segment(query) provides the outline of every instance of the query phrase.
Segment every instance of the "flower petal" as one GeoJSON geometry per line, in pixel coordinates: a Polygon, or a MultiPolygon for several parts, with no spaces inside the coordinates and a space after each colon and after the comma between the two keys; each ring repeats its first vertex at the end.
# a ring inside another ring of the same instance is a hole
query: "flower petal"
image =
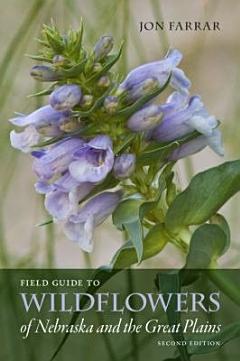
{"type": "Polygon", "coordinates": [[[50,184],[44,181],[40,181],[36,182],[34,186],[37,193],[42,194],[46,194],[50,192],[55,189],[54,188],[53,185],[50,184]]]}
{"type": "Polygon", "coordinates": [[[16,125],[21,127],[29,125],[34,125],[35,127],[39,127],[46,126],[52,124],[60,124],[70,118],[70,112],[67,111],[63,112],[59,112],[53,109],[50,105],[46,105],[27,115],[14,118],[9,120],[12,124],[16,125]]]}
{"type": "Polygon", "coordinates": [[[90,154],[88,156],[83,153],[81,157],[79,155],[79,160],[72,162],[69,166],[69,171],[73,178],[80,182],[88,182],[97,183],[103,180],[111,170],[114,162],[114,155],[111,149],[108,149],[103,155],[99,157],[99,161],[97,164],[95,161],[95,156],[90,154]],[[101,162],[101,158],[103,159],[101,162]]]}
{"type": "Polygon", "coordinates": [[[207,136],[211,136],[213,132],[214,128],[216,128],[218,124],[218,123],[215,117],[214,116],[210,116],[206,118],[205,118],[201,116],[197,115],[195,116],[194,116],[187,121],[187,124],[191,126],[192,128],[196,130],[200,133],[207,136]]]}
{"type": "Polygon", "coordinates": [[[94,222],[95,226],[100,224],[111,214],[117,206],[121,198],[122,194],[119,190],[118,192],[104,192],[90,199],[79,211],[77,215],[70,216],[70,221],[77,223],[81,222],[85,222],[90,216],[94,215],[94,222]]]}
{"type": "Polygon", "coordinates": [[[207,138],[204,136],[202,135],[182,145],[176,149],[172,152],[168,159],[174,161],[181,159],[201,151],[201,150],[205,148],[208,144],[207,138]]]}
{"type": "Polygon", "coordinates": [[[82,147],[83,143],[82,139],[76,138],[69,138],[65,140],[57,143],[55,145],[48,149],[46,153],[40,158],[35,160],[33,164],[33,169],[38,176],[42,179],[50,179],[55,175],[67,171],[69,165],[73,158],[73,154],[77,149],[82,147]]]}
{"type": "Polygon", "coordinates": [[[81,249],[87,252],[91,252],[93,249],[93,243],[92,239],[93,239],[94,224],[94,220],[93,216],[91,216],[84,222],[78,223],[74,223],[68,220],[64,225],[64,232],[67,237],[71,240],[75,242],[77,242],[81,249]]]}
{"type": "Polygon", "coordinates": [[[91,147],[98,149],[103,149],[105,150],[109,148],[112,148],[112,142],[111,138],[106,135],[101,135],[97,136],[89,141],[88,145],[91,147]]]}
{"type": "Polygon", "coordinates": [[[54,109],[59,111],[68,110],[72,109],[72,108],[80,102],[82,94],[81,90],[79,86],[75,84],[65,84],[54,90],[51,94],[49,100],[50,104],[54,109]]]}
{"type": "Polygon", "coordinates": [[[70,213],[72,208],[69,199],[68,193],[57,190],[55,190],[46,194],[45,201],[45,207],[50,214],[57,220],[66,220],[70,213]]]}
{"type": "Polygon", "coordinates": [[[12,147],[20,150],[23,152],[28,153],[32,151],[32,146],[36,145],[39,142],[40,136],[35,127],[31,126],[29,126],[22,132],[18,133],[13,130],[10,133],[10,139],[11,145],[12,147]]]}
{"type": "Polygon", "coordinates": [[[216,153],[221,156],[224,156],[224,148],[222,140],[222,136],[220,131],[217,127],[216,129],[214,129],[212,134],[211,135],[207,137],[208,144],[211,149],[216,153]]]}

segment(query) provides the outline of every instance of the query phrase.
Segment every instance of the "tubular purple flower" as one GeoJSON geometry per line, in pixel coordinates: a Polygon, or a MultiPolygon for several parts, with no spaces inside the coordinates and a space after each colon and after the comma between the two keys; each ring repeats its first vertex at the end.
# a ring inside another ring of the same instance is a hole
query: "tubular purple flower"
{"type": "Polygon", "coordinates": [[[29,125],[33,125],[39,132],[44,132],[49,136],[56,136],[62,134],[60,129],[60,125],[65,122],[70,121],[70,117],[71,113],[68,111],[60,112],[53,109],[50,105],[46,105],[29,114],[25,116],[19,116],[15,118],[8,120],[13,124],[20,127],[24,127],[29,125]]]}
{"type": "Polygon", "coordinates": [[[222,142],[222,138],[220,130],[217,128],[215,129],[214,129],[211,135],[207,136],[201,135],[194,139],[180,146],[171,153],[167,160],[176,161],[199,152],[205,148],[207,146],[208,146],[217,154],[221,156],[225,155],[224,154],[224,148],[222,142]]]}
{"type": "Polygon", "coordinates": [[[27,126],[23,132],[18,133],[13,130],[10,133],[10,139],[11,145],[12,147],[20,150],[23,152],[28,153],[32,151],[32,147],[38,143],[40,138],[40,136],[36,129],[32,126],[27,126]]]}
{"type": "Polygon", "coordinates": [[[99,61],[103,60],[105,56],[109,54],[113,47],[113,37],[110,35],[104,35],[98,40],[93,50],[94,56],[95,61],[99,61]]]}
{"type": "Polygon", "coordinates": [[[107,217],[112,214],[115,209],[120,201],[121,197],[121,191],[115,192],[105,192],[98,195],[89,200],[78,212],[76,215],[70,216],[68,221],[64,224],[64,232],[69,239],[75,242],[77,242],[81,249],[87,252],[91,252],[93,248],[93,244],[92,240],[95,227],[96,227],[106,220],[107,217]]]}
{"type": "Polygon", "coordinates": [[[114,155],[112,149],[112,141],[108,136],[104,135],[97,136],[74,153],[75,160],[69,165],[69,171],[73,178],[80,182],[88,182],[97,183],[102,181],[112,169],[114,161],[114,155]]]}
{"type": "MultiPolygon", "coordinates": [[[[51,179],[54,175],[63,173],[67,171],[69,165],[73,159],[73,155],[76,151],[82,147],[84,143],[81,139],[77,138],[68,138],[68,139],[61,141],[57,143],[46,151],[38,155],[33,164],[33,169],[38,176],[42,180],[46,180],[51,179]]],[[[35,153],[32,154],[36,157],[35,153]]]]}
{"type": "Polygon", "coordinates": [[[47,193],[45,199],[44,205],[48,212],[53,216],[55,221],[59,221],[67,219],[70,214],[74,212],[75,208],[75,205],[71,203],[69,199],[69,195],[67,192],[63,192],[59,190],[54,190],[47,193]]]}
{"type": "Polygon", "coordinates": [[[81,90],[79,86],[74,84],[68,84],[59,87],[52,92],[49,99],[50,104],[55,110],[59,111],[70,110],[76,105],[80,102],[82,94],[81,90]]]}
{"type": "Polygon", "coordinates": [[[89,194],[93,187],[93,185],[89,183],[85,183],[78,185],[69,190],[61,189],[54,184],[55,188],[50,191],[46,193],[45,202],[45,207],[49,213],[53,216],[55,221],[59,221],[66,220],[71,216],[77,214],[79,207],[79,203],[83,198],[89,194]]]}
{"type": "Polygon", "coordinates": [[[79,186],[79,182],[78,182],[73,178],[72,178],[70,174],[67,170],[63,175],[61,175],[58,179],[51,183],[45,180],[41,180],[36,183],[35,186],[36,191],[41,194],[45,194],[53,190],[59,190],[65,192],[69,192],[73,189],[77,188],[79,186]]]}
{"type": "Polygon", "coordinates": [[[182,58],[182,54],[178,50],[174,49],[169,51],[169,52],[163,60],[153,62],[144,64],[136,68],[130,72],[123,82],[119,85],[119,92],[127,91],[131,98],[134,94],[133,100],[136,100],[136,96],[140,96],[142,92],[137,92],[137,89],[141,88],[144,82],[149,79],[156,80],[158,84],[161,88],[166,82],[172,72],[172,76],[170,82],[171,86],[184,93],[188,93],[188,89],[191,84],[187,77],[185,76],[184,72],[176,68],[182,58]]]}
{"type": "Polygon", "coordinates": [[[218,126],[218,122],[214,116],[210,116],[204,107],[200,97],[196,96],[190,97],[181,95],[180,93],[175,93],[167,99],[167,103],[159,108],[162,110],[163,114],[162,122],[152,131],[152,138],[158,141],[165,142],[176,140],[181,138],[196,131],[203,134],[203,135],[210,136],[215,128],[218,126]]]}
{"type": "Polygon", "coordinates": [[[120,179],[124,179],[127,178],[133,173],[135,168],[136,158],[135,154],[122,154],[118,157],[116,157],[113,168],[113,172],[116,178],[120,179]]]}
{"type": "Polygon", "coordinates": [[[134,132],[148,131],[149,130],[153,129],[161,122],[162,116],[163,114],[160,106],[153,104],[152,104],[143,108],[132,115],[128,120],[127,124],[128,128],[134,132]]]}
{"type": "Polygon", "coordinates": [[[60,80],[63,77],[52,68],[46,65],[37,65],[33,67],[32,68],[30,74],[34,79],[45,82],[48,82],[60,80]]]}

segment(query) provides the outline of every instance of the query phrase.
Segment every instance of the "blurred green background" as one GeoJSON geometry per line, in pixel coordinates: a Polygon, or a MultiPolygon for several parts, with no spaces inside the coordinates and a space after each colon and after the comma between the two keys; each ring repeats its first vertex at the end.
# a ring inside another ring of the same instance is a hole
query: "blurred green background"
{"type": "MultiPolygon", "coordinates": [[[[214,114],[221,120],[226,152],[225,160],[239,158],[240,127],[239,123],[240,103],[240,94],[238,89],[240,84],[240,48],[238,27],[240,8],[240,2],[236,0],[196,0],[100,0],[0,0],[1,6],[0,39],[0,91],[1,127],[0,135],[1,179],[0,236],[0,267],[86,267],[86,258],[78,247],[65,238],[59,226],[35,227],[39,223],[49,218],[43,209],[41,196],[35,194],[33,185],[35,178],[31,170],[31,158],[9,147],[9,132],[11,127],[7,120],[12,117],[14,112],[30,112],[48,100],[25,97],[40,87],[28,75],[33,62],[24,55],[36,53],[38,45],[36,41],[43,23],[48,23],[52,17],[63,31],[70,26],[77,27],[82,16],[85,24],[85,45],[92,47],[100,35],[110,33],[115,37],[116,48],[123,38],[125,42],[125,48],[119,67],[123,73],[144,62],[156,60],[162,57],[169,47],[176,47],[183,52],[184,58],[181,65],[192,81],[192,92],[200,94],[210,113],[214,114]],[[186,32],[182,31],[165,33],[159,31],[139,32],[139,21],[200,21],[213,20],[221,22],[222,32],[186,32]]],[[[114,253],[122,243],[120,232],[114,230],[109,220],[97,230],[95,237],[95,248],[90,260],[93,267],[108,263],[114,253]]],[[[232,228],[232,243],[230,251],[221,260],[222,267],[240,267],[238,226],[240,211],[240,197],[236,196],[222,209],[232,228]]],[[[192,175],[199,171],[223,162],[208,148],[200,153],[184,161],[179,162],[177,175],[179,184],[184,187],[192,175]]],[[[170,244],[160,255],[144,263],[144,267],[176,267],[182,265],[183,259],[170,244]]]]}

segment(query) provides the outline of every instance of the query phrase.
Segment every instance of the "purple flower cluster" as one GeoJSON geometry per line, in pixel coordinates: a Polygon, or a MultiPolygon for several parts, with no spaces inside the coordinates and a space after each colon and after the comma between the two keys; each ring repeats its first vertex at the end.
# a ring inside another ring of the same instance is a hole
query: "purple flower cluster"
{"type": "MultiPolygon", "coordinates": [[[[45,195],[45,207],[55,222],[61,222],[66,236],[78,244],[85,251],[90,252],[93,247],[92,239],[95,227],[102,223],[116,208],[122,197],[122,191],[114,189],[107,185],[99,188],[108,176],[115,178],[117,183],[128,180],[137,168],[137,157],[134,153],[135,148],[130,146],[115,154],[114,142],[124,141],[124,139],[115,135],[115,115],[117,111],[134,104],[138,100],[153,91],[156,87],[163,87],[168,80],[173,92],[164,104],[156,104],[149,100],[141,109],[137,108],[131,116],[123,122],[119,133],[122,136],[142,132],[147,142],[155,141],[163,143],[179,140],[195,132],[197,136],[174,150],[167,160],[176,160],[199,151],[208,145],[218,154],[223,155],[223,148],[217,119],[208,113],[199,96],[189,96],[190,81],[178,67],[183,55],[177,50],[171,50],[164,59],[139,66],[130,72],[121,84],[114,84],[114,91],[109,93],[99,102],[100,106],[92,116],[89,112],[79,112],[80,118],[75,116],[79,107],[90,107],[101,88],[108,88],[111,81],[109,74],[101,74],[96,79],[94,90],[86,93],[80,81],[75,83],[59,84],[50,95],[48,104],[27,115],[21,115],[9,121],[13,124],[25,129],[21,132],[11,131],[10,138],[13,147],[24,152],[30,152],[34,158],[33,169],[38,179],[35,186],[37,192],[45,195]],[[91,124],[92,119],[95,128],[91,134],[78,136],[75,130],[79,131],[82,114],[90,114],[83,119],[91,124]],[[50,141],[52,137],[58,137],[56,142],[45,147],[37,146],[42,139],[50,141]],[[104,127],[105,119],[112,122],[110,126],[104,127]]],[[[97,67],[101,70],[104,62],[113,45],[112,36],[103,36],[96,44],[91,55],[94,62],[92,68],[94,73],[97,67]]],[[[56,81],[59,74],[43,64],[32,68],[32,75],[42,81],[56,81]]],[[[56,54],[54,64],[58,60],[63,65],[66,59],[56,54]]],[[[86,72],[92,67],[88,63],[86,72]]]]}
{"type": "Polygon", "coordinates": [[[81,139],[72,137],[61,141],[46,150],[35,151],[31,153],[35,158],[33,165],[33,169],[39,179],[35,186],[36,191],[45,195],[45,206],[56,222],[63,221],[64,233],[72,240],[78,242],[82,249],[88,251],[92,251],[92,236],[94,228],[105,220],[113,211],[119,203],[121,196],[121,191],[109,192],[104,192],[99,195],[93,197],[82,206],[78,207],[80,203],[89,196],[97,184],[101,183],[112,170],[114,163],[114,155],[112,149],[112,144],[110,138],[104,135],[99,135],[87,142],[81,139]]]}
{"type": "Polygon", "coordinates": [[[132,97],[136,95],[143,88],[143,84],[148,78],[157,79],[159,86],[162,86],[172,71],[172,75],[170,85],[176,89],[168,98],[165,104],[158,105],[151,103],[146,105],[141,109],[136,112],[128,119],[127,124],[129,129],[134,132],[144,132],[148,140],[152,139],[164,143],[182,139],[186,136],[193,134],[195,130],[200,135],[179,147],[170,155],[169,160],[176,160],[193,154],[200,151],[207,146],[210,146],[217,154],[222,156],[224,153],[221,136],[221,132],[218,128],[219,123],[215,117],[210,115],[201,100],[200,96],[190,96],[189,93],[190,82],[181,70],[175,67],[181,59],[181,55],[177,50],[173,50],[164,60],[143,65],[130,72],[120,87],[127,88],[132,97]]]}
{"type": "Polygon", "coordinates": [[[51,146],[34,151],[33,146],[37,144],[42,135],[46,137],[60,136],[64,134],[64,126],[72,122],[71,109],[81,101],[82,93],[78,85],[73,84],[62,86],[53,91],[49,99],[50,105],[46,105],[26,116],[21,115],[9,121],[13,124],[26,129],[20,133],[11,130],[10,137],[12,146],[25,152],[30,152],[35,159],[33,163],[33,169],[38,178],[35,188],[37,192],[45,195],[45,207],[55,222],[62,222],[67,237],[74,241],[78,242],[81,248],[88,252],[92,250],[92,236],[94,228],[101,223],[113,212],[120,200],[121,196],[121,191],[109,192],[104,192],[92,198],[81,207],[79,205],[94,189],[96,185],[102,182],[114,167],[114,175],[118,178],[128,177],[134,169],[134,155],[130,162],[122,156],[115,159],[112,147],[112,141],[108,135],[99,135],[88,141],[75,137],[67,137],[51,146]]]}
{"type": "Polygon", "coordinates": [[[65,129],[75,125],[74,121],[71,117],[71,109],[81,101],[82,93],[80,87],[74,84],[70,84],[61,86],[52,92],[49,99],[50,104],[42,107],[28,115],[22,115],[9,120],[11,123],[19,127],[25,127],[24,131],[20,133],[11,130],[10,136],[11,146],[24,152],[31,152],[33,146],[34,146],[41,140],[41,136],[52,137],[63,135],[65,131],[65,129]]]}

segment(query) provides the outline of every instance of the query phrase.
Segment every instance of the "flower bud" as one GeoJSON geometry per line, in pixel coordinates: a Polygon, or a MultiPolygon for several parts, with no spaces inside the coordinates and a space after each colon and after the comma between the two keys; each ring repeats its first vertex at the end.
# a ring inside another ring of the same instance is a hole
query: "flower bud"
{"type": "Polygon", "coordinates": [[[115,160],[113,168],[113,172],[116,178],[120,179],[124,179],[129,177],[133,172],[135,168],[136,156],[133,154],[123,154],[118,157],[115,160]]]}
{"type": "Polygon", "coordinates": [[[103,68],[101,64],[100,63],[96,63],[93,65],[92,72],[95,73],[100,73],[101,72],[103,68]]]}
{"type": "Polygon", "coordinates": [[[110,78],[107,76],[102,76],[98,81],[97,85],[99,86],[97,87],[104,88],[108,88],[110,86],[111,82],[110,78]]]}
{"type": "Polygon", "coordinates": [[[64,56],[60,55],[55,55],[53,58],[53,64],[56,66],[61,66],[65,64],[66,62],[66,58],[64,56]]]}
{"type": "MultiPolygon", "coordinates": [[[[131,89],[125,90],[126,98],[125,98],[127,103],[131,103],[134,102],[140,98],[154,91],[155,88],[159,86],[157,79],[151,78],[145,79],[142,83],[134,85],[131,89]]],[[[121,95],[121,89],[118,89],[116,93],[121,95]]]]}
{"type": "Polygon", "coordinates": [[[55,110],[59,110],[61,111],[66,110],[70,110],[71,109],[80,102],[81,96],[82,95],[81,90],[79,86],[74,84],[70,84],[68,85],[64,85],[54,90],[51,94],[49,100],[50,104],[55,110]]]}
{"type": "Polygon", "coordinates": [[[33,67],[30,74],[34,79],[45,82],[52,81],[56,81],[61,79],[61,76],[50,67],[45,65],[37,65],[33,67]]]}
{"type": "Polygon", "coordinates": [[[147,106],[133,114],[128,120],[127,124],[129,129],[135,132],[138,132],[150,130],[156,127],[160,122],[162,117],[162,113],[160,107],[156,105],[152,104],[148,106],[147,106]]]}
{"type": "Polygon", "coordinates": [[[116,111],[118,107],[119,103],[119,99],[115,96],[109,96],[105,98],[104,103],[104,107],[106,111],[110,114],[114,114],[116,111]]]}
{"type": "Polygon", "coordinates": [[[93,51],[95,59],[95,60],[99,61],[101,60],[112,50],[113,46],[113,40],[112,36],[108,35],[105,35],[100,38],[96,44],[93,51]]]}
{"type": "Polygon", "coordinates": [[[93,103],[93,96],[89,94],[84,95],[81,99],[80,104],[81,109],[82,108],[89,108],[93,103]]]}
{"type": "Polygon", "coordinates": [[[79,121],[78,123],[77,119],[71,119],[71,120],[63,122],[59,127],[63,132],[70,133],[78,129],[79,127],[79,121]]]}
{"type": "Polygon", "coordinates": [[[136,68],[131,71],[120,85],[118,90],[122,90],[126,91],[130,94],[130,98],[134,101],[149,91],[149,85],[151,91],[151,83],[149,84],[148,80],[151,79],[154,83],[154,87],[156,84],[161,88],[167,81],[170,75],[171,75],[170,85],[180,91],[180,92],[187,93],[191,83],[186,77],[183,71],[177,68],[177,66],[180,62],[182,58],[182,54],[177,50],[173,48],[167,55],[164,59],[157,61],[144,64],[136,68]]]}

